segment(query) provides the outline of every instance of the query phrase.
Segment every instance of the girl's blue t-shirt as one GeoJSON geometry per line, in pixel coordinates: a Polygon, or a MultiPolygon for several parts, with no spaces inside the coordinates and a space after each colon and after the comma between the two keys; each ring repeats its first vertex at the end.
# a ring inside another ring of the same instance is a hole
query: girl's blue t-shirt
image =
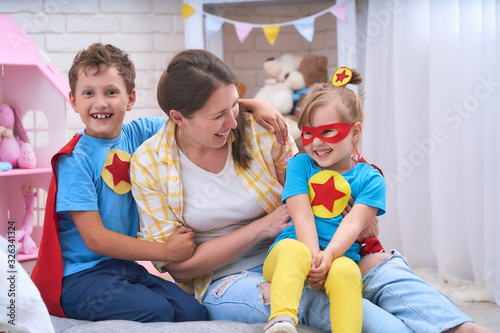
{"type": "MultiPolygon", "coordinates": [[[[357,163],[352,169],[342,175],[347,181],[351,188],[351,196],[355,199],[354,204],[364,204],[373,207],[378,208],[377,216],[381,215],[385,213],[385,203],[386,191],[385,180],[379,171],[370,165],[365,163],[357,163]]],[[[285,183],[282,195],[282,202],[286,203],[287,198],[300,194],[309,194],[309,188],[308,181],[312,176],[321,171],[307,154],[298,154],[291,159],[287,166],[285,183]]],[[[332,218],[324,218],[315,216],[316,225],[320,249],[323,250],[327,247],[333,235],[336,231],[343,218],[341,214],[332,218]]],[[[297,239],[296,234],[294,224],[284,229],[276,239],[271,248],[279,241],[283,239],[290,238],[297,239]]],[[[355,242],[344,255],[356,261],[360,259],[359,251],[361,250],[361,244],[355,242]]]]}

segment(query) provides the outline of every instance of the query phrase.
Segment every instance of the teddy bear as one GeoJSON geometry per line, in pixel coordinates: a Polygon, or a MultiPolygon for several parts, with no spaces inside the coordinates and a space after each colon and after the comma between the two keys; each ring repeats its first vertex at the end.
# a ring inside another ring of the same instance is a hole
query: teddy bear
{"type": "Polygon", "coordinates": [[[1,169],[6,171],[12,168],[32,168],[36,167],[36,159],[35,154],[23,125],[17,108],[11,105],[5,104],[0,104],[0,164],[1,169]]]}
{"type": "Polygon", "coordinates": [[[34,208],[35,198],[37,191],[31,183],[26,183],[22,189],[23,194],[25,198],[25,213],[21,227],[16,230],[16,242],[19,246],[19,253],[25,254],[29,254],[33,253],[37,249],[37,245],[33,240],[31,236],[33,230],[33,226],[34,208]]]}
{"type": "Polygon", "coordinates": [[[293,94],[294,90],[304,88],[305,84],[302,74],[297,70],[302,58],[288,54],[284,54],[278,58],[269,58],[263,63],[264,71],[268,76],[264,86],[259,89],[254,98],[263,100],[271,104],[283,114],[286,115],[291,113],[294,105],[293,94]]]}
{"type": "Polygon", "coordinates": [[[305,89],[300,90],[294,98],[296,102],[295,105],[294,113],[296,116],[300,112],[302,101],[304,96],[307,92],[309,87],[316,83],[326,83],[328,80],[327,68],[328,66],[328,58],[324,55],[309,54],[303,58],[298,67],[298,71],[302,74],[305,84],[305,89]]]}

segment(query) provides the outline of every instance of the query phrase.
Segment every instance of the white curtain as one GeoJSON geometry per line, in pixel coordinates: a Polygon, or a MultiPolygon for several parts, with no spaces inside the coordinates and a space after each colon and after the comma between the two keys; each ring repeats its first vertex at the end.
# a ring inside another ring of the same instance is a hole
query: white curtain
{"type": "Polygon", "coordinates": [[[489,299],[500,305],[500,117],[500,75],[498,63],[500,59],[500,2],[493,0],[407,0],[393,1],[373,0],[359,2],[367,8],[366,26],[356,26],[357,34],[356,41],[352,42],[357,52],[365,53],[364,71],[366,98],[365,103],[366,119],[362,150],[370,162],[378,165],[384,172],[388,188],[387,214],[381,218],[381,240],[387,249],[396,248],[406,256],[413,267],[429,267],[437,269],[440,278],[452,284],[466,284],[486,287],[489,299]]]}

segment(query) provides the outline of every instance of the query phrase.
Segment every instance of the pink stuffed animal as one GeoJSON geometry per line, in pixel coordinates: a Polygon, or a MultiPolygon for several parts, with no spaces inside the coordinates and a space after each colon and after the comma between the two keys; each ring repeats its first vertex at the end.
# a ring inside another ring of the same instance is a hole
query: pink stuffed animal
{"type": "Polygon", "coordinates": [[[36,157],[32,146],[30,145],[28,137],[23,125],[19,114],[16,107],[6,104],[0,104],[0,162],[9,163],[14,168],[32,168],[36,167],[36,157]]]}
{"type": "Polygon", "coordinates": [[[24,185],[22,190],[25,197],[25,215],[22,224],[20,228],[16,230],[16,241],[20,247],[19,253],[27,254],[31,254],[36,250],[37,246],[31,237],[33,229],[34,204],[37,191],[30,182],[24,185]]]}

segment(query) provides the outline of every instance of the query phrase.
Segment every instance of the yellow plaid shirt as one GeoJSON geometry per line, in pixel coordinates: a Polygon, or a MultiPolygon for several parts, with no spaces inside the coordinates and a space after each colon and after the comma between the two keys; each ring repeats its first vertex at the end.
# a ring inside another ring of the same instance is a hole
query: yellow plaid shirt
{"type": "MultiPolygon", "coordinates": [[[[166,242],[171,233],[177,228],[185,224],[183,217],[183,199],[178,146],[175,140],[175,124],[169,117],[161,130],[138,148],[132,157],[130,169],[133,195],[137,203],[141,222],[141,230],[138,234],[138,238],[158,242],[166,242]]],[[[261,127],[250,116],[250,124],[246,131],[246,136],[253,159],[248,170],[240,169],[235,163],[237,177],[265,211],[269,213],[276,209],[281,203],[281,194],[284,182],[286,165],[292,156],[299,151],[290,135],[286,145],[280,145],[275,136],[261,127]]],[[[213,273],[208,273],[180,286],[196,297],[200,302],[212,281],[213,273]]],[[[164,266],[168,263],[155,261],[154,265],[160,272],[164,272],[164,266]]]]}

